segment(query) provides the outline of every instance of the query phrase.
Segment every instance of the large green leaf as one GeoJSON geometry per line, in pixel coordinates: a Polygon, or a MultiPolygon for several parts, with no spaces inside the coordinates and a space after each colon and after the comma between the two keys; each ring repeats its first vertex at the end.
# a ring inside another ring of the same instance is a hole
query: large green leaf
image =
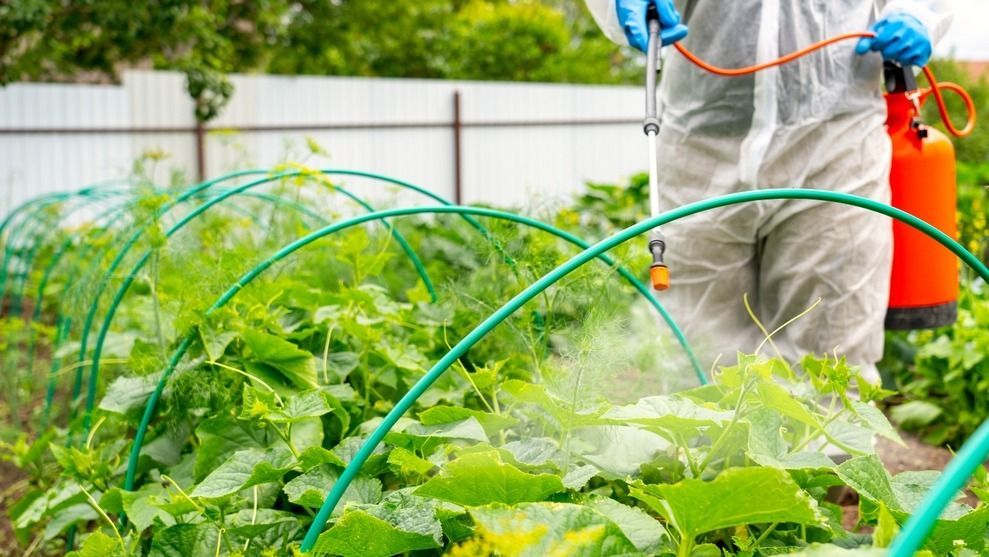
{"type": "Polygon", "coordinates": [[[869,455],[850,459],[838,465],[836,469],[837,474],[846,484],[857,492],[860,496],[878,504],[882,502],[891,510],[902,510],[894,494],[891,477],[878,457],[874,455],[869,455]]]}
{"type": "Polygon", "coordinates": [[[494,503],[515,504],[524,502],[541,501],[550,495],[565,490],[559,476],[547,474],[529,474],[510,464],[503,462],[499,451],[487,451],[467,454],[445,465],[439,474],[415,490],[416,495],[434,498],[466,506],[484,505],[494,503]]]}
{"type": "Polygon", "coordinates": [[[326,355],[325,359],[319,358],[319,367],[321,375],[325,371],[328,376],[340,383],[346,380],[350,373],[354,371],[359,365],[359,355],[353,352],[333,352],[326,355]]]}
{"type": "Polygon", "coordinates": [[[510,452],[515,460],[522,464],[530,466],[542,466],[563,460],[558,441],[547,437],[532,437],[526,436],[521,439],[504,444],[500,448],[510,452]]]}
{"type": "Polygon", "coordinates": [[[236,535],[251,539],[261,536],[280,535],[299,531],[305,523],[294,513],[266,508],[259,508],[256,513],[253,509],[242,509],[226,519],[227,531],[236,535]]]}
{"type": "Polygon", "coordinates": [[[65,557],[122,557],[126,555],[126,551],[121,546],[119,540],[106,534],[97,530],[88,535],[79,550],[68,553],[65,557]]]}
{"type": "Polygon", "coordinates": [[[472,417],[481,424],[488,436],[493,436],[504,430],[517,424],[518,420],[510,416],[480,411],[461,407],[449,406],[435,406],[420,413],[418,417],[421,424],[427,426],[444,424],[461,421],[472,417]]]}
{"type": "Polygon", "coordinates": [[[299,348],[294,344],[277,336],[251,329],[245,329],[241,334],[244,341],[253,354],[253,363],[259,363],[273,368],[279,372],[283,381],[302,389],[311,389],[318,388],[315,360],[312,354],[299,348]]]}
{"type": "Polygon", "coordinates": [[[772,468],[731,468],[721,473],[712,481],[689,479],[670,485],[639,484],[632,487],[631,495],[641,500],[663,516],[682,535],[692,539],[703,533],[739,525],[772,523],[776,522],[815,525],[823,524],[824,520],[814,499],[800,488],[787,472],[772,468]]]}
{"type": "MultiPolygon", "coordinates": [[[[923,546],[938,555],[946,555],[955,549],[956,540],[964,543],[966,548],[976,551],[981,555],[986,545],[986,533],[989,526],[989,507],[981,507],[955,520],[938,520],[923,546]]],[[[903,523],[909,518],[907,514],[894,513],[898,521],[903,523]]]]}
{"type": "Polygon", "coordinates": [[[818,430],[821,428],[820,422],[815,415],[786,389],[776,383],[759,383],[758,388],[758,395],[764,405],[769,408],[776,411],[785,416],[818,430]]]}
{"type": "Polygon", "coordinates": [[[394,447],[390,452],[388,456],[388,463],[393,470],[398,474],[404,476],[425,476],[437,466],[433,463],[420,457],[411,451],[400,447],[394,447]]]}
{"type": "Polygon", "coordinates": [[[512,506],[494,505],[470,509],[470,514],[486,542],[517,557],[542,557],[550,555],[565,555],[569,557],[602,557],[639,555],[638,550],[617,525],[604,515],[586,506],[561,503],[540,502],[512,506]]]}
{"type": "Polygon", "coordinates": [[[214,362],[219,360],[223,355],[230,344],[239,336],[237,332],[233,331],[218,331],[205,324],[199,328],[201,342],[209,360],[214,362]]]}
{"type": "Polygon", "coordinates": [[[232,494],[256,485],[280,480],[293,466],[295,460],[289,450],[282,448],[270,448],[264,450],[254,448],[237,451],[229,459],[203,479],[193,490],[191,494],[194,497],[217,498],[232,494]]]}
{"type": "Polygon", "coordinates": [[[429,425],[414,423],[403,429],[400,434],[426,439],[460,439],[488,443],[489,439],[483,427],[477,419],[471,416],[456,422],[446,422],[429,425]]]}
{"type": "Polygon", "coordinates": [[[158,383],[162,373],[157,373],[152,375],[135,377],[125,376],[117,377],[109,386],[105,395],[98,405],[100,409],[120,414],[125,414],[138,407],[143,407],[158,383]]]}
{"type": "Polygon", "coordinates": [[[640,509],[624,505],[613,499],[601,496],[593,496],[586,505],[612,521],[633,544],[638,550],[648,554],[656,553],[663,538],[666,534],[665,530],[658,520],[650,516],[640,509]]]}
{"type": "Polygon", "coordinates": [[[220,416],[203,421],[196,429],[196,435],[199,441],[199,447],[196,452],[194,474],[196,480],[200,480],[230,457],[233,452],[249,448],[264,449],[267,445],[266,428],[258,426],[254,423],[242,421],[226,416],[220,416]]]}
{"type": "Polygon", "coordinates": [[[763,466],[787,469],[832,469],[835,465],[833,461],[821,452],[804,452],[790,453],[788,445],[782,434],[783,421],[778,413],[768,408],[760,408],[747,414],[745,420],[748,425],[748,439],[746,453],[752,460],[763,466]]]}
{"type": "MultiPolygon", "coordinates": [[[[32,499],[26,505],[20,505],[11,510],[11,516],[16,529],[27,529],[55,511],[65,508],[73,507],[86,502],[86,497],[81,488],[74,480],[63,480],[32,499]]],[[[57,447],[52,445],[53,450],[57,447]]]]}
{"type": "Polygon", "coordinates": [[[854,423],[839,420],[835,420],[828,424],[825,428],[828,440],[833,444],[853,455],[858,456],[875,454],[875,447],[873,443],[874,437],[873,430],[854,423]]]}
{"type": "Polygon", "coordinates": [[[195,524],[180,524],[156,531],[153,537],[149,557],[216,557],[218,545],[221,541],[220,532],[214,524],[208,522],[195,524]]]}
{"type": "Polygon", "coordinates": [[[877,434],[887,438],[905,447],[905,445],[900,435],[892,426],[882,411],[870,404],[858,401],[852,401],[852,408],[857,415],[877,434]]]}
{"type": "MultiPolygon", "coordinates": [[[[940,474],[936,472],[904,472],[892,478],[877,457],[872,455],[850,459],[836,468],[839,475],[847,484],[858,492],[861,498],[877,506],[884,505],[901,525],[906,521],[924,496],[935,483],[940,474]]],[[[964,542],[969,549],[980,550],[985,546],[985,535],[989,522],[989,506],[973,510],[959,503],[952,503],[947,509],[926,540],[924,547],[938,554],[946,554],[952,550],[955,539],[964,542]]]]}
{"type": "Polygon", "coordinates": [[[87,503],[77,503],[77,504],[64,507],[58,509],[50,512],[47,515],[48,520],[43,531],[42,540],[47,541],[52,540],[63,532],[70,526],[74,524],[82,524],[96,520],[100,517],[93,508],[87,503]]]}
{"type": "Polygon", "coordinates": [[[417,550],[436,548],[440,546],[432,536],[413,532],[406,532],[360,509],[349,510],[327,531],[320,535],[313,549],[318,554],[322,553],[347,557],[389,557],[417,550]]]}
{"type": "MultiPolygon", "coordinates": [[[[942,474],[938,471],[906,471],[893,476],[891,483],[894,495],[899,506],[895,508],[912,515],[918,508],[921,502],[931,491],[942,474]]],[[[969,506],[956,502],[949,504],[941,515],[942,519],[952,520],[960,518],[972,510],[969,506]]]]}
{"type": "Polygon", "coordinates": [[[324,392],[317,390],[304,392],[289,398],[285,401],[285,405],[281,412],[281,416],[276,413],[268,417],[272,421],[281,421],[290,422],[299,420],[305,418],[318,417],[334,411],[329,401],[330,395],[324,392]]]}
{"type": "Polygon", "coordinates": [[[134,491],[128,491],[117,488],[112,489],[106,493],[100,503],[105,510],[112,512],[108,507],[106,499],[115,497],[119,499],[119,503],[113,506],[126,513],[127,518],[136,530],[140,532],[154,525],[156,520],[162,520],[167,527],[175,523],[171,515],[158,506],[159,498],[167,495],[167,490],[159,483],[149,483],[134,491]]]}
{"type": "Polygon", "coordinates": [[[732,419],[733,413],[703,406],[689,399],[672,396],[653,396],[642,398],[633,405],[609,408],[601,417],[622,424],[627,423],[638,424],[660,433],[682,435],[692,437],[702,432],[706,427],[725,424],[732,419]]]}
{"type": "Polygon", "coordinates": [[[411,494],[412,489],[404,489],[391,493],[376,505],[363,507],[367,512],[401,530],[407,532],[431,536],[438,544],[442,543],[442,527],[440,522],[437,518],[437,512],[440,506],[445,504],[426,498],[411,494]]]}
{"type": "Polygon", "coordinates": [[[642,465],[652,461],[670,446],[669,441],[654,432],[630,426],[609,425],[611,426],[591,426],[576,428],[571,433],[569,448],[571,453],[594,466],[599,470],[615,479],[619,479],[637,473],[642,465]]]}
{"type": "MultiPolygon", "coordinates": [[[[328,492],[339,478],[339,474],[333,466],[324,465],[312,469],[286,483],[283,489],[290,502],[311,508],[320,508],[328,492]]],[[[381,482],[376,478],[364,476],[358,476],[348,487],[337,507],[337,514],[342,511],[346,504],[351,502],[369,504],[377,503],[381,497],[382,489],[381,482]]]]}

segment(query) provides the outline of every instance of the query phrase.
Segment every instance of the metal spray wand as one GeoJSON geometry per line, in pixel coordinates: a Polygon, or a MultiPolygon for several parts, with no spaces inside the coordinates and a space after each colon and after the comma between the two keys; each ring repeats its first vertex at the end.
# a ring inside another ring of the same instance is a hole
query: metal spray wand
{"type": "MultiPolygon", "coordinates": [[[[660,22],[655,5],[650,4],[647,13],[649,39],[647,50],[646,79],[646,114],[643,128],[648,140],[649,162],[649,197],[651,218],[660,215],[660,202],[658,176],[657,136],[659,131],[659,120],[657,114],[657,100],[656,96],[657,80],[660,69],[660,22]]],[[[665,238],[658,227],[651,231],[648,247],[652,257],[650,268],[650,277],[653,288],[658,291],[666,290],[670,283],[669,269],[664,262],[666,246],[665,238]]]]}

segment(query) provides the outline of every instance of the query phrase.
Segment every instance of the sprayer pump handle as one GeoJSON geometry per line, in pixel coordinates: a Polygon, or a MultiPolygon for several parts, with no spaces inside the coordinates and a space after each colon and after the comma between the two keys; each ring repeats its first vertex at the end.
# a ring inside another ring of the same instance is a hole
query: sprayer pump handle
{"type": "Polygon", "coordinates": [[[891,61],[884,61],[883,66],[885,85],[888,93],[894,94],[917,90],[918,86],[914,74],[908,68],[891,61]]]}

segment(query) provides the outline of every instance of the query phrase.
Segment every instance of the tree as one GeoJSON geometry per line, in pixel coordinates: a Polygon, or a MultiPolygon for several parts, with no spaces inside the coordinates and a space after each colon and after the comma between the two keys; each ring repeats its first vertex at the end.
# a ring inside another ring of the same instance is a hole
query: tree
{"type": "Polygon", "coordinates": [[[221,0],[18,0],[0,5],[0,85],[21,80],[52,81],[117,81],[120,69],[141,66],[184,71],[189,92],[197,102],[197,115],[202,121],[215,117],[232,92],[226,73],[256,71],[293,74],[619,83],[638,78],[637,59],[612,46],[595,28],[582,3],[557,0],[221,0]]]}

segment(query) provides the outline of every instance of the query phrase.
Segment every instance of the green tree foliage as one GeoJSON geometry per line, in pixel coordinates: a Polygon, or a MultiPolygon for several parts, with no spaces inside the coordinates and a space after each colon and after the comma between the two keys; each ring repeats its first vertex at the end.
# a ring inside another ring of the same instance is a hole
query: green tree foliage
{"type": "Polygon", "coordinates": [[[268,46],[282,31],[282,14],[292,6],[288,1],[243,2],[234,0],[179,0],[144,2],[121,0],[19,0],[0,4],[0,85],[20,80],[63,81],[114,81],[122,68],[140,66],[181,70],[187,74],[189,93],[199,100],[197,114],[203,121],[215,116],[232,91],[224,73],[256,68],[264,58],[268,46]]]}
{"type": "Polygon", "coordinates": [[[598,32],[585,8],[554,0],[421,0],[398,2],[383,0],[270,0],[246,2],[231,0],[178,0],[143,2],[120,0],[22,0],[0,4],[0,85],[20,80],[59,81],[116,81],[121,69],[138,66],[184,71],[190,95],[197,100],[197,116],[204,121],[216,116],[233,91],[226,73],[255,71],[296,74],[605,83],[628,82],[637,76],[635,57],[620,52],[598,32]]]}

